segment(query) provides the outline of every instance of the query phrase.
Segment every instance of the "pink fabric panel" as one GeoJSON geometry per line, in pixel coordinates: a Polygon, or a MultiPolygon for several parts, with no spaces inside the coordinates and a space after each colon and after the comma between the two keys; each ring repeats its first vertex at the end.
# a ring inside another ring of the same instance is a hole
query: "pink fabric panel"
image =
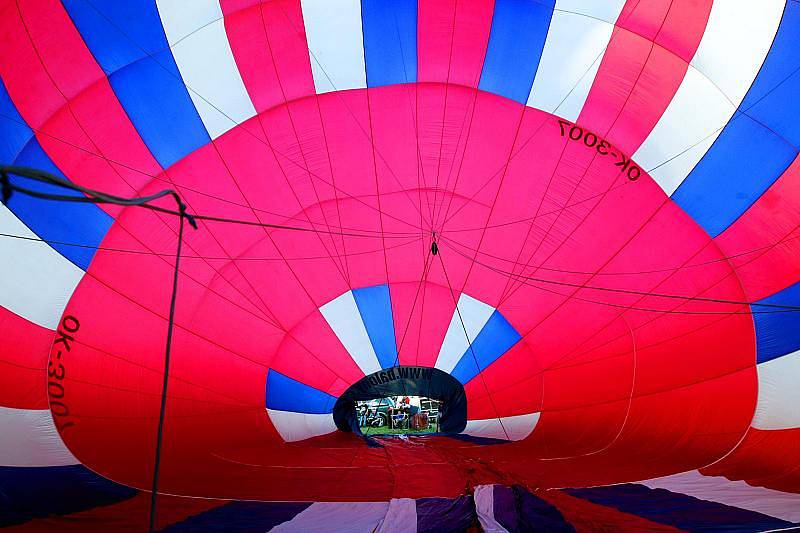
{"type": "Polygon", "coordinates": [[[800,254],[800,163],[799,157],[786,171],[746,212],[724,232],[714,240],[729,258],[742,284],[749,301],[756,301],[773,294],[797,282],[800,278],[800,264],[797,260],[800,254]]]}
{"type": "MultiPolygon", "coordinates": [[[[4,34],[4,53],[0,55],[0,71],[10,95],[21,115],[36,134],[36,138],[53,161],[66,176],[78,184],[116,194],[129,196],[142,188],[161,169],[142,141],[113,92],[104,73],[94,59],[61,4],[54,0],[7,3],[0,23],[4,34]]],[[[100,205],[110,214],[116,215],[121,209],[117,206],[100,205]]]]}
{"type": "Polygon", "coordinates": [[[494,0],[479,0],[467,2],[458,2],[454,0],[436,0],[428,2],[420,2],[418,8],[418,82],[443,82],[464,85],[468,87],[477,87],[481,73],[490,31],[494,4],[494,0]]]}
{"type": "Polygon", "coordinates": [[[328,393],[333,396],[339,396],[351,385],[363,377],[363,373],[346,351],[319,311],[316,311],[299,324],[284,340],[270,366],[279,372],[305,384],[328,393]]]}
{"type": "Polygon", "coordinates": [[[620,15],[590,92],[577,122],[592,131],[607,138],[626,154],[633,154],[659,120],[681,83],[704,32],[712,2],[688,0],[644,2],[629,0],[620,15]]]}
{"type": "Polygon", "coordinates": [[[390,288],[396,341],[399,349],[399,365],[434,366],[440,349],[455,309],[455,304],[459,295],[451,293],[447,287],[426,283],[405,282],[392,284],[390,288]]]}
{"type": "Polygon", "coordinates": [[[257,112],[262,112],[280,104],[315,93],[308,49],[306,41],[300,0],[286,0],[263,2],[256,0],[222,0],[221,5],[225,19],[226,32],[240,73],[257,112]]]}

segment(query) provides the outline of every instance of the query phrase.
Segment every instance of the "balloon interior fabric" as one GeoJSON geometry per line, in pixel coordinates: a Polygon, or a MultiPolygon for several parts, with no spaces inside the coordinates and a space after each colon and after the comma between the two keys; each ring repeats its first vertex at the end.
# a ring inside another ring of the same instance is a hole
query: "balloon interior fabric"
{"type": "Polygon", "coordinates": [[[643,529],[782,528],[800,522],[800,3],[792,0],[418,0],[3,0],[0,5],[0,162],[64,179],[68,189],[9,168],[4,172],[0,230],[0,524],[40,529],[144,527],[152,486],[157,485],[157,527],[192,530],[248,524],[265,529],[418,530],[516,530],[529,523],[554,530],[589,530],[637,524],[643,529]],[[443,402],[440,433],[415,437],[371,437],[355,423],[355,401],[412,393],[443,402]],[[174,191],[198,227],[193,229],[169,196],[144,206],[97,201],[88,190],[124,199],[174,191]]]}

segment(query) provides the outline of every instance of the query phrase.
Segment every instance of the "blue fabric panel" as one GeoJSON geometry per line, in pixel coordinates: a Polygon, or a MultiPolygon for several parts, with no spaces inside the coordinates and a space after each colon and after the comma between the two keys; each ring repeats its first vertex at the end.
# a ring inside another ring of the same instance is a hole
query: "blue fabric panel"
{"type": "Polygon", "coordinates": [[[797,152],[783,140],[749,117],[737,112],[725,128],[717,141],[675,192],[672,197],[711,237],[716,237],[728,227],[779,177],[795,158],[797,152]]]}
{"type": "Polygon", "coordinates": [[[398,357],[392,311],[390,293],[388,285],[379,285],[370,287],[355,289],[352,292],[372,345],[382,368],[389,368],[395,366],[398,357]]]}
{"type": "Polygon", "coordinates": [[[800,2],[787,2],[781,23],[771,48],[758,74],[739,109],[745,113],[737,112],[721,133],[713,145],[673,195],[673,199],[714,238],[728,227],[758,199],[783,173],[797,155],[800,142],[800,67],[800,2]]]}
{"type": "Polygon", "coordinates": [[[753,84],[744,99],[740,108],[756,118],[796,147],[800,147],[800,102],[797,97],[800,92],[800,49],[797,44],[800,40],[800,3],[791,1],[786,4],[779,28],[768,55],[753,84]]]}
{"type": "MultiPolygon", "coordinates": [[[[99,245],[114,220],[96,205],[88,204],[60,202],[35,198],[19,193],[12,195],[7,207],[28,227],[42,239],[50,241],[75,242],[88,246],[89,248],[51,244],[59,253],[84,270],[88,267],[96,251],[93,247],[99,245]]],[[[0,162],[36,168],[64,177],[44,151],[18,112],[4,86],[0,82],[0,162]]],[[[12,182],[28,189],[64,195],[82,196],[79,193],[11,175],[12,182]]]]}
{"type": "Polygon", "coordinates": [[[0,163],[7,164],[11,164],[34,134],[19,114],[10,97],[1,79],[0,82],[0,163]]]}
{"type": "Polygon", "coordinates": [[[751,532],[790,527],[791,523],[756,512],[696,498],[690,496],[661,489],[653,489],[637,484],[622,484],[618,485],[583,489],[565,489],[564,492],[597,504],[614,508],[622,512],[639,516],[655,522],[672,526],[688,531],[724,531],[751,532]]]}
{"type": "Polygon", "coordinates": [[[230,531],[265,532],[280,524],[288,521],[310,506],[310,503],[294,502],[262,502],[234,501],[193,516],[165,528],[159,531],[170,532],[189,531],[193,532],[204,531],[230,531]]]}
{"type": "Polygon", "coordinates": [[[170,51],[155,3],[151,0],[94,0],[90,3],[83,0],[63,0],[63,4],[95,58],[107,75],[117,97],[147,146],[161,166],[166,168],[193,151],[209,142],[210,138],[196,110],[170,51]]]}
{"type": "Polygon", "coordinates": [[[454,499],[438,498],[424,498],[416,500],[417,524],[417,533],[460,533],[469,530],[470,526],[477,520],[472,496],[466,495],[454,499]]]}
{"type": "Polygon", "coordinates": [[[479,86],[481,90],[504,96],[523,104],[527,102],[540,60],[545,43],[554,7],[556,0],[496,0],[491,31],[479,86]]]}
{"type": "Polygon", "coordinates": [[[337,398],[270,369],[268,373],[266,388],[266,407],[270,409],[302,413],[317,414],[331,413],[337,398]]]}
{"type": "MultiPolygon", "coordinates": [[[[49,244],[58,252],[83,270],[87,269],[99,245],[113,222],[112,218],[95,204],[57,201],[36,198],[20,193],[14,193],[6,206],[38,236],[47,241],[56,241],[49,244]],[[55,242],[78,243],[87,247],[63,245],[55,242]]],[[[18,165],[36,168],[63,177],[41,147],[36,139],[32,138],[19,155],[14,163],[18,165]]],[[[12,175],[12,182],[22,187],[41,192],[80,197],[82,193],[12,175]]]]}
{"type": "Polygon", "coordinates": [[[110,505],[133,497],[139,492],[134,489],[115,483],[92,472],[80,464],[54,467],[0,467],[0,527],[23,523],[35,519],[84,511],[96,507],[110,505]]]}
{"type": "Polygon", "coordinates": [[[568,523],[556,507],[532,494],[525,489],[519,486],[510,487],[495,485],[493,489],[494,501],[494,516],[496,521],[511,533],[532,532],[575,532],[574,527],[568,523]]]}
{"type": "Polygon", "coordinates": [[[451,374],[463,384],[467,383],[496,360],[521,339],[520,335],[513,327],[499,312],[495,310],[480,332],[472,342],[471,346],[461,357],[451,374]]]}
{"type": "Polygon", "coordinates": [[[417,76],[417,0],[362,0],[362,19],[363,37],[367,82],[368,87],[376,87],[385,85],[416,82],[417,76]]]}
{"type": "MultiPolygon", "coordinates": [[[[753,310],[766,312],[753,314],[756,331],[757,353],[757,362],[762,363],[796,351],[800,349],[800,311],[774,312],[779,310],[755,306],[753,306],[753,310]]],[[[758,302],[775,305],[800,306],[800,281],[791,286],[758,302]]]]}

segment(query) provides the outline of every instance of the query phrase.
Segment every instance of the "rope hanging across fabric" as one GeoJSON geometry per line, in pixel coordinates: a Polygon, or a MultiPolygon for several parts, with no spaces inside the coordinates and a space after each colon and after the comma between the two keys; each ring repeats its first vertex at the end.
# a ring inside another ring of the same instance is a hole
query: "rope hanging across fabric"
{"type": "Polygon", "coordinates": [[[149,513],[149,531],[155,531],[156,522],[158,485],[164,422],[166,410],[172,340],[179,275],[179,269],[184,231],[184,224],[186,220],[194,229],[198,229],[195,217],[187,212],[187,207],[182,201],[178,193],[172,190],[164,190],[152,195],[142,197],[126,198],[112,195],[77,185],[52,174],[28,167],[2,166],[0,170],[0,187],[3,203],[7,204],[14,192],[46,200],[83,203],[108,204],[141,207],[168,212],[170,211],[150,204],[157,199],[170,196],[176,201],[179,226],[168,322],[166,337],[163,380],[158,421],[149,513]],[[86,196],[77,196],[48,193],[34,190],[14,184],[9,177],[13,175],[82,193],[86,196]]]}

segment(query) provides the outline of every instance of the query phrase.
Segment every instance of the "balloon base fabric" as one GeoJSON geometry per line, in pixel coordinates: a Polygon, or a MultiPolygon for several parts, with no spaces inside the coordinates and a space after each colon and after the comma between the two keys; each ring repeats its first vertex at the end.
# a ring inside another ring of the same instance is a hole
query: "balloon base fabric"
{"type": "MultiPolygon", "coordinates": [[[[451,498],[398,498],[386,501],[334,503],[235,501],[159,496],[158,531],[237,531],[316,532],[335,531],[359,533],[366,531],[457,532],[468,530],[499,531],[580,531],[638,529],[649,531],[706,531],[711,529],[753,531],[790,528],[799,524],[797,502],[763,493],[753,501],[754,488],[746,489],[720,478],[710,478],[686,473],[667,479],[586,489],[528,490],[523,487],[494,484],[475,486],[472,494],[451,498]],[[753,509],[758,500],[762,503],[761,511],[753,509]]],[[[11,531],[137,531],[147,527],[149,494],[97,479],[79,466],[66,476],[72,476],[71,486],[83,488],[70,494],[60,491],[63,484],[51,483],[48,495],[51,506],[28,507],[41,499],[9,489],[12,482],[20,486],[6,470],[0,471],[0,486],[7,496],[0,516],[11,531]]],[[[63,477],[65,472],[49,473],[63,477]]]]}

